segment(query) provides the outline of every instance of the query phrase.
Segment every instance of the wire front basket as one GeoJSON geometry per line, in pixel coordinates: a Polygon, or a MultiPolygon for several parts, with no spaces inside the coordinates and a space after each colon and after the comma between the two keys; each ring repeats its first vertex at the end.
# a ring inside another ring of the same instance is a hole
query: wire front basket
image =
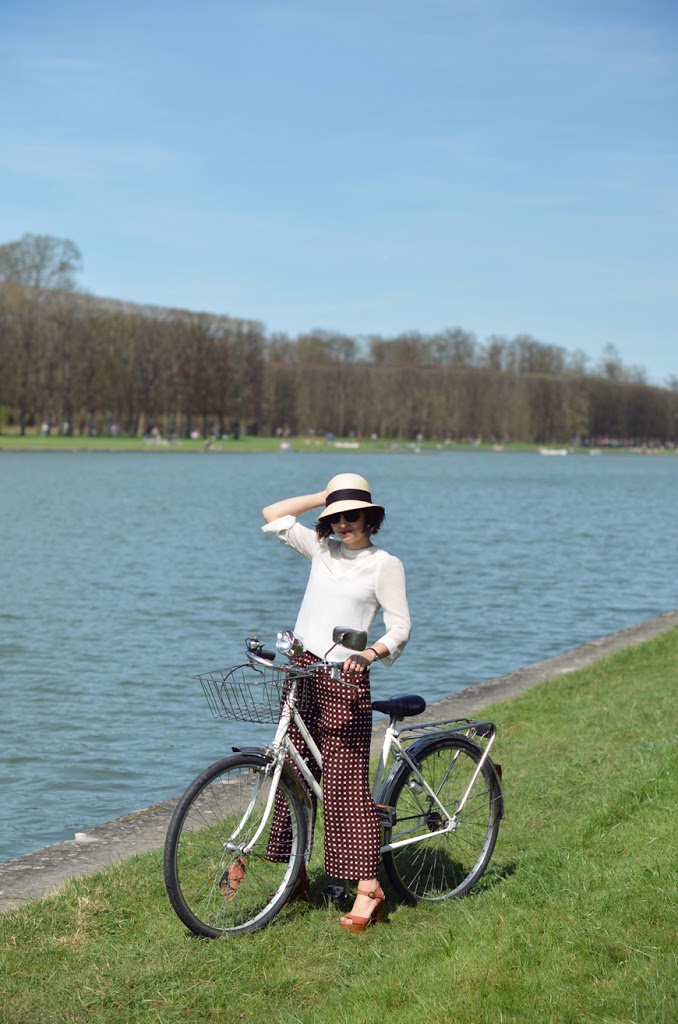
{"type": "Polygon", "coordinates": [[[257,664],[245,664],[226,669],[197,675],[213,716],[218,719],[226,719],[256,723],[278,723],[282,702],[287,694],[292,677],[297,680],[297,707],[303,711],[306,674],[281,666],[264,666],[257,664]]]}

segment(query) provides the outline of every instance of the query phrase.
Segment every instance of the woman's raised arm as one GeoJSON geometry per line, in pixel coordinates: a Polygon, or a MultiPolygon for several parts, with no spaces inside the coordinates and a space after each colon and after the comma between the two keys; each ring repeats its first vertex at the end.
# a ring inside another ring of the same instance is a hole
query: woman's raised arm
{"type": "Polygon", "coordinates": [[[286,515],[298,516],[305,512],[324,505],[326,500],[326,490],[318,493],[284,499],[265,507],[262,512],[265,521],[269,523],[286,515]]]}

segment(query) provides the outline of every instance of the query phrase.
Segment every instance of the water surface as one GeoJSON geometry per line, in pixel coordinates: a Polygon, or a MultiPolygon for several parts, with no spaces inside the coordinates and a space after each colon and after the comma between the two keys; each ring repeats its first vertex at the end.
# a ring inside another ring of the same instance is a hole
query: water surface
{"type": "Polygon", "coordinates": [[[254,634],[271,641],[279,627],[293,625],[308,570],[306,561],[259,532],[261,506],[288,494],[320,490],[335,472],[358,471],[369,477],[375,499],[387,505],[387,520],[377,540],[405,563],[414,629],[409,647],[393,669],[377,668],[372,675],[375,696],[417,689],[433,700],[677,607],[678,459],[625,456],[545,458],[533,453],[440,452],[427,454],[298,454],[64,453],[0,454],[0,511],[2,518],[0,616],[0,861],[38,847],[179,792],[200,769],[226,752],[236,738],[257,742],[263,734],[253,726],[213,722],[192,673],[241,662],[243,637],[254,634]]]}

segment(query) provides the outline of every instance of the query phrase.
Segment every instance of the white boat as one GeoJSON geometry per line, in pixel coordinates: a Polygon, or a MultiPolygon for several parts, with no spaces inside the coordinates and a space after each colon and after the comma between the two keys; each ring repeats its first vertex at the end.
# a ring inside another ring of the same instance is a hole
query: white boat
{"type": "Polygon", "coordinates": [[[539,448],[538,450],[539,454],[543,455],[554,456],[564,456],[568,454],[568,450],[565,448],[556,449],[554,448],[539,448]]]}

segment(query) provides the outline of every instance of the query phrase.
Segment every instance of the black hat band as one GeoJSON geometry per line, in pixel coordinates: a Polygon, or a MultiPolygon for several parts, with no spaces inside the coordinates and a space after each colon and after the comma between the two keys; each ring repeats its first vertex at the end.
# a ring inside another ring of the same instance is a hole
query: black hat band
{"type": "Polygon", "coordinates": [[[342,489],[333,492],[327,496],[326,503],[326,508],[332,504],[339,501],[354,500],[366,502],[372,504],[371,492],[357,489],[342,489]]]}

